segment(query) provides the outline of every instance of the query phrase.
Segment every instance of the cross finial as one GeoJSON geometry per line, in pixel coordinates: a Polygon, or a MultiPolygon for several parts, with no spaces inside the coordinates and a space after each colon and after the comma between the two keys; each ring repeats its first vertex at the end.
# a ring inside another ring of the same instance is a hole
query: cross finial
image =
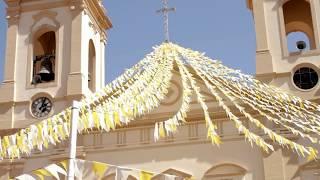
{"type": "Polygon", "coordinates": [[[168,5],[168,0],[162,0],[163,2],[163,8],[157,11],[157,13],[162,13],[164,17],[164,26],[165,38],[165,42],[169,42],[170,39],[169,34],[169,12],[177,10],[174,8],[169,8],[168,5]]]}

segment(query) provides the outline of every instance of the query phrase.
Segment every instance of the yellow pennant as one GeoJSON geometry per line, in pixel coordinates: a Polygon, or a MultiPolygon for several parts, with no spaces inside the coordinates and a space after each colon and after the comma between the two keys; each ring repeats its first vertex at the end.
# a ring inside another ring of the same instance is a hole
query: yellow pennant
{"type": "Polygon", "coordinates": [[[116,125],[121,126],[120,117],[119,118],[119,113],[115,111],[114,114],[114,120],[116,125]]]}
{"type": "Polygon", "coordinates": [[[58,131],[60,136],[62,140],[65,140],[66,139],[66,135],[63,129],[63,126],[62,125],[58,125],[58,131]]]}
{"type": "Polygon", "coordinates": [[[108,167],[108,165],[103,163],[93,162],[93,170],[98,177],[99,179],[103,177],[104,173],[107,171],[108,167]]]}
{"type": "Polygon", "coordinates": [[[100,124],[98,115],[95,109],[92,113],[94,124],[94,126],[99,129],[100,129],[100,124]]]}
{"type": "Polygon", "coordinates": [[[318,151],[315,149],[311,147],[309,147],[309,149],[310,153],[308,157],[308,161],[316,160],[318,155],[318,151]]]}
{"type": "Polygon", "coordinates": [[[143,180],[151,180],[154,174],[149,172],[141,171],[140,174],[140,178],[138,179],[143,180]]]}
{"type": "Polygon", "coordinates": [[[38,169],[40,170],[33,171],[33,175],[34,174],[38,176],[40,180],[44,180],[45,178],[44,179],[45,175],[47,177],[52,177],[52,174],[48,171],[44,169],[38,169]]]}
{"type": "Polygon", "coordinates": [[[10,145],[9,138],[10,137],[6,136],[3,138],[2,145],[4,150],[8,150],[7,149],[10,145]]]}
{"type": "Polygon", "coordinates": [[[68,161],[66,160],[63,161],[58,164],[61,164],[62,168],[66,171],[67,171],[68,161]]]}
{"type": "Polygon", "coordinates": [[[23,144],[22,137],[19,135],[17,135],[17,145],[19,149],[23,150],[24,148],[23,149],[23,144]]]}
{"type": "Polygon", "coordinates": [[[108,112],[104,114],[105,122],[108,127],[113,130],[115,129],[115,126],[113,122],[112,123],[110,119],[110,115],[108,112]]]}
{"type": "Polygon", "coordinates": [[[161,138],[167,137],[166,136],[165,130],[163,124],[163,123],[160,123],[159,126],[159,134],[161,138]]]}

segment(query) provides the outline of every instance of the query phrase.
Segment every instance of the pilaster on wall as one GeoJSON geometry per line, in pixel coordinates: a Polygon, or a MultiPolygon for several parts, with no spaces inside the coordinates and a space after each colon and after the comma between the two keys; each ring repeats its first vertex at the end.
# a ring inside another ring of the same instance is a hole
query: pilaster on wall
{"type": "Polygon", "coordinates": [[[296,155],[292,155],[292,152],[289,150],[287,150],[279,148],[278,150],[266,156],[263,160],[265,176],[265,180],[291,180],[295,177],[297,170],[298,172],[299,166],[298,158],[296,155]]]}
{"type": "Polygon", "coordinates": [[[14,18],[8,20],[7,39],[6,46],[6,50],[4,72],[4,80],[0,87],[0,103],[3,102],[10,102],[14,101],[15,89],[15,72],[17,44],[18,23],[18,19],[14,18]]]}
{"type": "Polygon", "coordinates": [[[268,155],[263,160],[265,176],[265,180],[285,180],[285,173],[283,165],[282,149],[278,149],[278,150],[268,155]]]}
{"type": "Polygon", "coordinates": [[[272,73],[273,71],[273,67],[272,58],[269,49],[268,45],[267,30],[265,16],[264,4],[263,0],[259,0],[261,1],[253,1],[253,11],[255,24],[256,34],[256,52],[257,50],[256,57],[256,74],[261,74],[272,73]]]}
{"type": "Polygon", "coordinates": [[[68,96],[71,96],[83,94],[85,90],[84,91],[84,86],[83,82],[84,82],[85,75],[82,71],[82,63],[84,56],[82,56],[82,33],[82,21],[83,15],[82,17],[83,10],[81,9],[75,9],[77,10],[73,10],[73,15],[71,35],[71,46],[70,69],[68,77],[68,83],[67,92],[68,96]]]}
{"type": "Polygon", "coordinates": [[[313,8],[313,12],[312,10],[313,16],[316,18],[314,19],[313,20],[314,24],[314,28],[316,31],[315,36],[317,47],[318,48],[320,48],[319,45],[320,47],[319,43],[320,39],[320,12],[319,14],[320,10],[320,2],[316,0],[312,1],[311,2],[313,8]]]}
{"type": "Polygon", "coordinates": [[[272,59],[272,57],[269,50],[257,50],[256,55],[256,73],[258,76],[264,74],[273,74],[274,72],[273,64],[272,59]]]}
{"type": "MultiPolygon", "coordinates": [[[[16,79],[15,75],[16,71],[17,40],[19,27],[18,28],[19,18],[19,13],[16,8],[13,12],[8,7],[7,14],[8,26],[7,30],[6,53],[5,57],[4,74],[3,73],[4,79],[0,86],[0,107],[1,105],[0,114],[0,121],[1,125],[0,129],[8,129],[13,127],[14,107],[15,95],[16,87],[15,89],[16,83],[16,79]]],[[[1,180],[1,175],[0,178],[1,180]]]]}
{"type": "Polygon", "coordinates": [[[10,179],[10,175],[9,171],[10,173],[9,169],[1,168],[0,171],[0,180],[6,180],[10,179]]]}
{"type": "Polygon", "coordinates": [[[23,168],[25,164],[25,160],[2,160],[2,162],[0,164],[0,180],[7,180],[13,177],[15,177],[21,175],[23,172],[23,168]]]}

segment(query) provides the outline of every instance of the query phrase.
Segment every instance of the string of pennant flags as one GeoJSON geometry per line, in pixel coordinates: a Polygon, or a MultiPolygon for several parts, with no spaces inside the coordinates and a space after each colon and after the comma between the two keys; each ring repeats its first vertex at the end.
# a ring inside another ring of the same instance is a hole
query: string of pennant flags
{"type": "Polygon", "coordinates": [[[76,160],[70,161],[66,160],[58,163],[49,165],[43,168],[40,168],[14,178],[11,180],[34,180],[41,179],[39,180],[51,179],[53,178],[57,180],[64,179],[67,177],[67,171],[68,163],[74,163],[75,167],[75,177],[78,179],[105,179],[109,177],[116,180],[127,180],[129,177],[141,180],[150,180],[157,177],[158,178],[166,180],[191,180],[194,178],[187,178],[163,173],[159,173],[151,172],[143,170],[124,167],[117,166],[98,162],[92,161],[88,161],[77,159],[76,160]]]}
{"type": "MultiPolygon", "coordinates": [[[[211,94],[217,101],[219,106],[223,109],[232,123],[251,145],[255,145],[267,152],[274,152],[274,144],[278,144],[283,148],[287,148],[298,154],[311,160],[317,158],[318,152],[313,145],[319,144],[318,135],[320,135],[320,106],[314,103],[286,93],[281,90],[261,82],[248,75],[243,74],[239,71],[226,67],[219,61],[210,59],[203,53],[182,47],[173,43],[164,43],[155,47],[153,51],[133,67],[127,70],[120,76],[101,90],[81,101],[80,112],[77,129],[79,133],[89,132],[94,129],[108,132],[125,125],[149,113],[159,107],[168,92],[173,75],[173,71],[177,69],[182,81],[182,103],[175,115],[162,122],[155,122],[154,137],[155,141],[177,132],[178,127],[186,123],[192,97],[195,95],[198,103],[202,108],[207,128],[208,138],[216,145],[220,146],[221,140],[214,117],[210,115],[205,96],[201,92],[200,83],[204,84],[211,94]],[[288,130],[298,137],[306,139],[310,142],[311,146],[305,146],[280,135],[268,127],[262,120],[266,120],[288,130]],[[252,132],[236,114],[240,112],[251,125],[261,130],[266,136],[252,132]],[[258,118],[252,114],[252,110],[257,113],[263,118],[258,118]],[[272,142],[266,140],[265,136],[269,138],[272,142]],[[230,101],[231,105],[225,102],[230,101]]],[[[33,150],[37,149],[41,151],[51,145],[55,145],[69,138],[71,118],[71,108],[68,108],[57,115],[21,130],[13,135],[0,137],[0,158],[19,158],[23,155],[30,156],[33,150]]]]}

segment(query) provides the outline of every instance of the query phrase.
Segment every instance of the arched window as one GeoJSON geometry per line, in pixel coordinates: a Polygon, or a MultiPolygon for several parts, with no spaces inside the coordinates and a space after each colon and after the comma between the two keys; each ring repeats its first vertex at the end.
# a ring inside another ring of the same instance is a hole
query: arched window
{"type": "Polygon", "coordinates": [[[50,82],[55,80],[55,68],[56,46],[56,36],[54,31],[48,31],[46,32],[41,33],[37,36],[35,36],[33,46],[33,56],[34,54],[33,63],[33,74],[32,83],[35,84],[50,82]]]}
{"type": "MultiPolygon", "coordinates": [[[[115,180],[116,178],[116,173],[112,173],[112,174],[106,176],[100,179],[103,180],[115,180]]],[[[127,180],[137,180],[137,178],[132,175],[129,175],[126,179],[127,180]]],[[[125,178],[122,177],[121,179],[125,179],[125,178]]]]}
{"type": "Polygon", "coordinates": [[[137,180],[137,178],[131,175],[129,176],[128,176],[127,180],[137,180]]]}
{"type": "MultiPolygon", "coordinates": [[[[191,175],[186,173],[178,170],[173,169],[169,169],[165,171],[161,174],[171,175],[176,176],[180,178],[189,179],[193,176],[191,175]]],[[[163,180],[164,178],[164,176],[161,176],[159,175],[154,177],[153,176],[152,180],[163,180]]]]}
{"type": "Polygon", "coordinates": [[[92,40],[90,40],[89,43],[88,64],[88,88],[93,92],[97,91],[96,90],[96,53],[94,44],[92,40]]]}
{"type": "Polygon", "coordinates": [[[317,161],[310,161],[312,162],[307,162],[307,163],[300,166],[292,179],[298,179],[315,180],[319,179],[320,175],[320,163],[317,161]]]}
{"type": "Polygon", "coordinates": [[[106,176],[101,179],[103,180],[115,180],[116,176],[116,174],[114,173],[111,174],[106,176]]]}
{"type": "Polygon", "coordinates": [[[315,35],[312,16],[311,8],[310,3],[306,0],[291,0],[283,4],[283,13],[285,26],[285,30],[287,37],[288,49],[290,53],[294,52],[306,50],[315,49],[316,48],[315,41],[315,35]]]}
{"type": "Polygon", "coordinates": [[[214,167],[208,170],[205,174],[203,178],[205,180],[244,180],[244,178],[246,174],[246,170],[243,168],[239,166],[231,164],[223,164],[214,167]]]}

